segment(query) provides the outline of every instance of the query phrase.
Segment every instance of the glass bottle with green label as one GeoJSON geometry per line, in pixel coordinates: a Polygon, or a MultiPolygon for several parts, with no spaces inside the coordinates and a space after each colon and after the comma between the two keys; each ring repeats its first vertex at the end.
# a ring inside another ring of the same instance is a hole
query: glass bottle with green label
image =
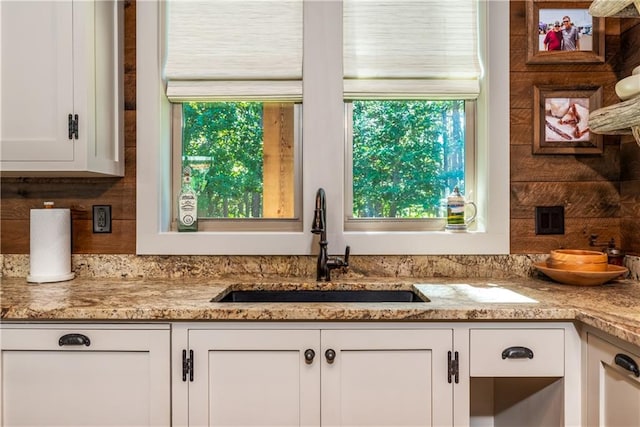
{"type": "Polygon", "coordinates": [[[197,210],[197,194],[193,187],[191,170],[188,166],[183,169],[183,176],[181,189],[178,198],[178,210],[177,227],[178,231],[183,232],[198,231],[197,210]]]}

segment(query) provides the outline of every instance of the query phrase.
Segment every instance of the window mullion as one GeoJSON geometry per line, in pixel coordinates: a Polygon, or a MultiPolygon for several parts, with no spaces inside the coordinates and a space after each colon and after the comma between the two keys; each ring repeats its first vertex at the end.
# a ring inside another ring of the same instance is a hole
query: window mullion
{"type": "MultiPolygon", "coordinates": [[[[344,120],[342,66],[342,2],[328,2],[306,1],[304,12],[304,60],[303,103],[304,107],[303,122],[303,156],[304,230],[311,230],[315,195],[318,188],[324,188],[327,199],[327,234],[330,254],[343,253],[345,244],[343,232],[344,192],[344,120]]],[[[317,254],[317,247],[313,245],[312,252],[317,254]]]]}

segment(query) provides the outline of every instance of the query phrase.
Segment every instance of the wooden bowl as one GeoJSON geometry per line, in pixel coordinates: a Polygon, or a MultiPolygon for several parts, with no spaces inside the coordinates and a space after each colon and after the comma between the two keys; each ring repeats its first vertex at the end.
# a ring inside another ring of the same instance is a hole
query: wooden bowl
{"type": "Polygon", "coordinates": [[[564,284],[582,286],[594,286],[601,285],[609,281],[617,278],[627,273],[627,268],[615,265],[607,265],[605,271],[573,271],[550,268],[543,262],[538,263],[534,263],[534,267],[555,281],[564,284]]]}
{"type": "Polygon", "coordinates": [[[565,249],[552,250],[546,264],[550,268],[571,271],[607,271],[608,258],[606,253],[595,251],[565,249]]]}

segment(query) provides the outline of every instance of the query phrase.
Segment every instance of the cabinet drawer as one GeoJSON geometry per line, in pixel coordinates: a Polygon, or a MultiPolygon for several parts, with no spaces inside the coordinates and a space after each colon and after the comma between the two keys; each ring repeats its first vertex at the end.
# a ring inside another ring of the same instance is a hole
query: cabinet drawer
{"type": "Polygon", "coordinates": [[[564,330],[560,329],[470,329],[470,375],[478,377],[528,377],[547,376],[560,377],[564,376],[564,330]]]}
{"type": "MultiPolygon", "coordinates": [[[[605,378],[607,374],[612,376],[618,375],[625,380],[619,379],[619,382],[625,381],[631,384],[636,384],[635,391],[640,399],[640,376],[635,375],[640,364],[640,350],[629,345],[629,349],[623,349],[590,333],[587,335],[588,349],[588,370],[595,366],[601,369],[609,370],[606,375],[599,375],[600,379],[605,378]],[[628,350],[633,348],[633,352],[628,350]]],[[[634,392],[630,391],[627,395],[634,392]]]]}

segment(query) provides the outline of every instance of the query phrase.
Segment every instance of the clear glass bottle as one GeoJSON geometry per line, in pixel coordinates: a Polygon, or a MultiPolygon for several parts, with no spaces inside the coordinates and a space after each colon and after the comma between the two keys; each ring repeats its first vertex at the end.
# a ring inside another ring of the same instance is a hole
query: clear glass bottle
{"type": "Polygon", "coordinates": [[[179,232],[189,232],[198,230],[197,211],[197,194],[193,187],[191,172],[190,167],[185,167],[183,170],[183,176],[181,189],[178,196],[178,207],[177,228],[179,232]]]}

